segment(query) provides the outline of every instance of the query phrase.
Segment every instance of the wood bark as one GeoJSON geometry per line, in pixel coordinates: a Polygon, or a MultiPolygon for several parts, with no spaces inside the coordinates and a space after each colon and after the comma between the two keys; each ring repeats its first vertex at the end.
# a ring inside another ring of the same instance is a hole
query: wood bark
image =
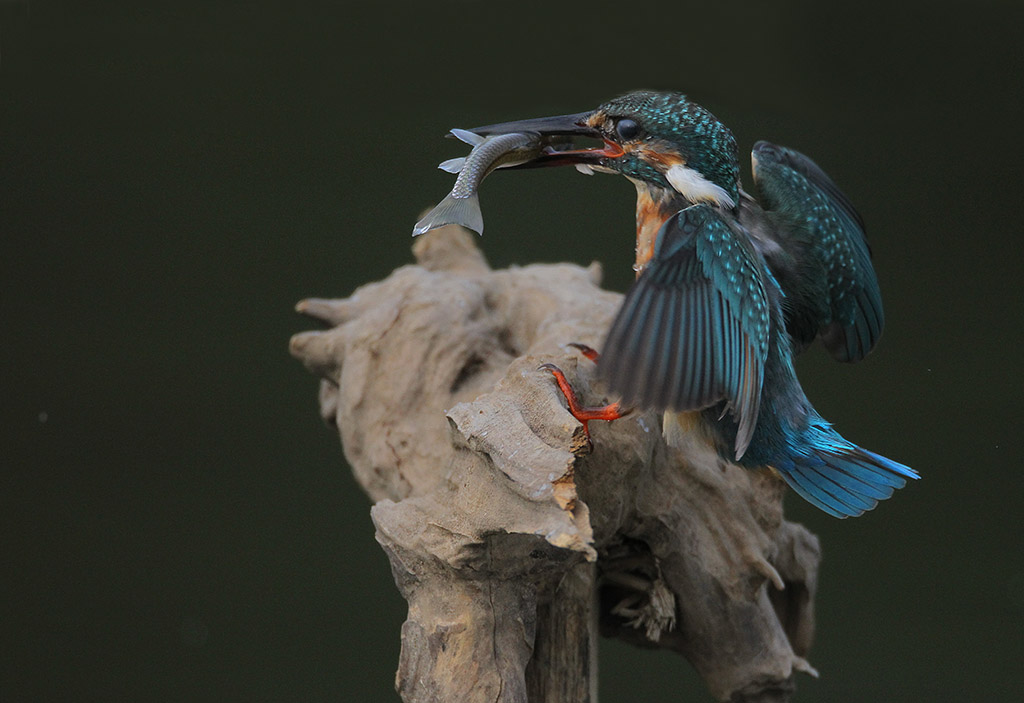
{"type": "Polygon", "coordinates": [[[371,500],[377,540],[388,555],[397,587],[409,604],[395,686],[406,703],[483,701],[514,702],[596,702],[596,632],[647,647],[665,647],[682,654],[704,678],[714,698],[724,701],[788,701],[795,671],[814,672],[805,660],[814,632],[813,607],[820,550],[815,536],[782,518],[782,483],[768,473],[750,472],[711,455],[685,455],[665,445],[658,415],[639,411],[612,423],[592,422],[592,447],[542,363],[559,365],[585,403],[607,403],[593,365],[566,344],[577,341],[598,348],[622,296],[600,289],[600,268],[555,263],[491,271],[468,232],[449,226],[415,240],[416,262],[342,300],[308,299],[297,309],[327,324],[329,329],[295,335],[290,350],[319,378],[321,415],[339,431],[347,460],[371,500]]]}

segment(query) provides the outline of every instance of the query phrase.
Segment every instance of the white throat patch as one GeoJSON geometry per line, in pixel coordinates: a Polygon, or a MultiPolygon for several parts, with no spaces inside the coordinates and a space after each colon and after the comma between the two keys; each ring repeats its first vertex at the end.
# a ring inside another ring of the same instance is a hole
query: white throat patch
{"type": "Polygon", "coordinates": [[[735,203],[730,195],[722,188],[704,178],[700,173],[681,164],[677,164],[670,167],[664,176],[675,190],[692,202],[711,202],[719,206],[734,207],[735,203]]]}

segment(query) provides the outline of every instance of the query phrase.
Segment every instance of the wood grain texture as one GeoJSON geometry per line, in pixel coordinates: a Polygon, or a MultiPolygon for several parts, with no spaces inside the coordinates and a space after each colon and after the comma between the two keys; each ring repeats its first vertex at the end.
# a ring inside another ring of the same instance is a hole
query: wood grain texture
{"type": "Polygon", "coordinates": [[[524,702],[596,701],[596,631],[647,647],[664,647],[681,653],[699,671],[715,698],[725,701],[785,701],[792,695],[794,671],[814,672],[804,659],[814,636],[813,607],[820,550],[816,537],[782,517],[783,484],[769,473],[747,471],[698,448],[677,451],[665,445],[661,417],[639,411],[613,423],[592,422],[593,449],[589,450],[581,425],[570,415],[543,362],[559,365],[585,403],[607,402],[591,364],[566,345],[576,341],[598,348],[622,296],[599,289],[600,268],[555,264],[492,271],[466,231],[449,226],[419,238],[413,248],[418,263],[400,268],[384,281],[368,284],[344,300],[306,299],[297,308],[329,328],[294,336],[290,350],[321,380],[320,414],[338,429],[349,465],[374,504],[370,514],[400,592],[410,605],[395,686],[406,703],[481,701],[524,702]]]}

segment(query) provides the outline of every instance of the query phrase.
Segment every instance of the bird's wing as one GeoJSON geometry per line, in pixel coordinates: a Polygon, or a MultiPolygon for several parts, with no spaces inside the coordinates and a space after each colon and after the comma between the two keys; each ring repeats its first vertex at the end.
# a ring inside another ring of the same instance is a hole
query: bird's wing
{"type": "Polygon", "coordinates": [[[666,221],[659,233],[653,258],[626,296],[603,346],[599,366],[612,392],[621,395],[624,402],[658,410],[687,411],[703,409],[725,401],[737,424],[736,455],[741,457],[749,443],[757,418],[769,336],[769,305],[761,273],[752,250],[709,205],[696,205],[681,211],[666,221]]]}
{"type": "Polygon", "coordinates": [[[776,232],[781,247],[798,259],[795,264],[800,276],[815,276],[818,280],[804,291],[794,291],[783,276],[779,277],[787,298],[787,329],[799,349],[820,336],[830,354],[839,361],[857,362],[869,353],[881,335],[884,322],[881,296],[862,219],[848,199],[822,169],[807,157],[793,150],[761,141],[755,145],[752,154],[754,179],[762,206],[778,218],[782,225],[776,232]]]}

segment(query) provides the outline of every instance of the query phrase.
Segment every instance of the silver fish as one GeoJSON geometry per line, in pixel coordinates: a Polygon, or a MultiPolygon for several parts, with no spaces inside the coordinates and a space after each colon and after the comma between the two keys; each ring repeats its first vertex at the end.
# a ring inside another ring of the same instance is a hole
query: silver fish
{"type": "Polygon", "coordinates": [[[451,224],[458,224],[482,235],[483,229],[483,220],[477,191],[481,182],[495,169],[518,165],[531,160],[544,153],[543,142],[539,134],[529,132],[511,133],[485,137],[460,129],[452,129],[451,134],[474,147],[469,155],[444,162],[438,167],[448,172],[459,174],[452,191],[414,227],[413,236],[421,235],[432,229],[451,224]]]}

